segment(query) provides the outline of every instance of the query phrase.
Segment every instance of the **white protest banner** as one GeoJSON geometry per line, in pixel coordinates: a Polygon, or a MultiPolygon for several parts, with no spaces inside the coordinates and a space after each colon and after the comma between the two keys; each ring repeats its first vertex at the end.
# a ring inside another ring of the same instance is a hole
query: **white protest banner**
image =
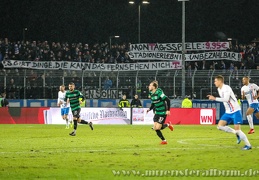
{"type": "MultiPolygon", "coordinates": [[[[241,57],[242,57],[240,53],[225,51],[211,51],[213,52],[208,52],[192,54],[185,54],[185,57],[186,61],[193,61],[212,60],[224,60],[241,61],[241,57]]],[[[178,53],[162,52],[136,52],[130,51],[129,53],[129,57],[134,60],[162,60],[181,61],[182,59],[182,54],[178,53]]]]}
{"type": "MultiPolygon", "coordinates": [[[[131,109],[129,108],[122,108],[124,109],[116,108],[81,108],[81,110],[80,115],[82,119],[93,122],[93,124],[130,124],[131,114],[131,109]]],[[[65,122],[61,117],[60,112],[60,108],[50,108],[49,110],[45,110],[44,113],[44,120],[45,124],[64,124],[65,126],[65,122]]],[[[68,116],[69,120],[72,120],[73,118],[71,110],[69,110],[69,112],[68,116]]]]}
{"type": "Polygon", "coordinates": [[[241,61],[242,55],[240,53],[225,51],[212,51],[214,52],[209,52],[193,54],[186,54],[186,61],[193,61],[210,60],[226,60],[237,61],[241,61]]]}
{"type": "Polygon", "coordinates": [[[61,62],[53,61],[32,61],[10,60],[6,60],[4,61],[3,62],[4,68],[19,68],[40,69],[53,69],[74,70],[80,70],[101,71],[129,71],[146,70],[150,70],[177,69],[181,69],[181,61],[165,62],[160,62],[138,63],[127,63],[111,64],[95,63],[73,62],[59,61],[61,62]]]}
{"type": "MultiPolygon", "coordinates": [[[[131,44],[130,47],[130,51],[135,52],[135,51],[139,52],[150,51],[154,51],[159,52],[157,51],[163,52],[182,51],[182,43],[144,43],[140,44],[131,44]]],[[[229,42],[187,42],[186,41],[185,46],[186,51],[201,51],[220,50],[225,50],[229,49],[229,42]]]]}

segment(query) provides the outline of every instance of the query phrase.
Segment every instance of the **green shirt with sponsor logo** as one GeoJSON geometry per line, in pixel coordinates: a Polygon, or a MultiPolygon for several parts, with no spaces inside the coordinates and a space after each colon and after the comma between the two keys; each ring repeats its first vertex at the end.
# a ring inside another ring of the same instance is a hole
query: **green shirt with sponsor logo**
{"type": "Polygon", "coordinates": [[[71,110],[74,111],[80,109],[79,97],[80,99],[81,97],[83,102],[84,98],[81,92],[77,90],[73,90],[75,91],[67,91],[65,96],[65,100],[66,102],[68,98],[69,99],[71,110]]]}
{"type": "Polygon", "coordinates": [[[166,101],[165,101],[167,97],[163,92],[162,89],[158,88],[154,93],[150,92],[150,94],[149,92],[150,98],[151,99],[153,106],[154,104],[155,114],[160,115],[166,115],[167,107],[166,101]]]}

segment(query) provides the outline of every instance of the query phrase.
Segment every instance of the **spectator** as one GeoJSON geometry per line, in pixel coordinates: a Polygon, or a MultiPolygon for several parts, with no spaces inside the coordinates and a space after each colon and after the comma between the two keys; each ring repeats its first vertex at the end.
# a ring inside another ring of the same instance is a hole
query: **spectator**
{"type": "Polygon", "coordinates": [[[207,69],[206,64],[206,60],[203,60],[202,63],[202,70],[206,70],[207,69]]]}
{"type": "Polygon", "coordinates": [[[138,108],[142,107],[142,104],[138,97],[137,93],[134,97],[134,98],[131,102],[131,107],[138,107],[138,108]]]}
{"type": "Polygon", "coordinates": [[[234,65],[235,64],[231,63],[229,69],[232,73],[234,70],[234,65]]]}
{"type": "Polygon", "coordinates": [[[119,108],[130,107],[130,103],[129,102],[126,98],[126,95],[123,95],[121,100],[119,101],[118,106],[119,108]]]}
{"type": "Polygon", "coordinates": [[[182,102],[182,108],[192,108],[192,101],[190,100],[190,96],[186,96],[184,100],[182,102]]]}
{"type": "Polygon", "coordinates": [[[6,98],[6,93],[2,93],[0,97],[0,107],[8,107],[9,106],[9,102],[6,98]]]}
{"type": "Polygon", "coordinates": [[[7,90],[8,98],[11,99],[15,99],[16,97],[16,86],[14,82],[14,79],[12,79],[11,78],[10,83],[8,86],[8,92],[7,90]]]}
{"type": "Polygon", "coordinates": [[[226,69],[226,66],[224,61],[222,59],[221,63],[221,67],[219,68],[221,68],[223,73],[225,73],[226,69]]]}
{"type": "Polygon", "coordinates": [[[188,66],[187,72],[187,76],[191,78],[192,76],[192,67],[190,63],[188,66]]]}
{"type": "Polygon", "coordinates": [[[199,66],[197,62],[195,62],[194,67],[195,70],[198,70],[199,68],[199,66]]]}
{"type": "Polygon", "coordinates": [[[84,57],[84,62],[90,62],[90,61],[92,58],[92,56],[91,56],[89,51],[86,51],[86,53],[84,57]]]}
{"type": "Polygon", "coordinates": [[[233,79],[239,80],[238,79],[238,70],[237,66],[235,66],[232,73],[233,79]]]}
{"type": "Polygon", "coordinates": [[[142,83],[140,79],[137,79],[137,83],[136,86],[137,92],[136,92],[139,97],[141,96],[142,87],[142,83]]]}
{"type": "Polygon", "coordinates": [[[112,86],[112,81],[111,78],[110,80],[108,76],[104,82],[104,90],[109,90],[112,86]]]}

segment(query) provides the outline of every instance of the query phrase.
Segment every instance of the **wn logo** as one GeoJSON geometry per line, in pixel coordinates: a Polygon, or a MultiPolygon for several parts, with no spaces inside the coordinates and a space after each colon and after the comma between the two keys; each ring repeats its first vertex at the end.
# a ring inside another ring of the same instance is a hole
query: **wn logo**
{"type": "Polygon", "coordinates": [[[211,109],[201,109],[200,112],[200,124],[213,124],[213,110],[211,109]]]}

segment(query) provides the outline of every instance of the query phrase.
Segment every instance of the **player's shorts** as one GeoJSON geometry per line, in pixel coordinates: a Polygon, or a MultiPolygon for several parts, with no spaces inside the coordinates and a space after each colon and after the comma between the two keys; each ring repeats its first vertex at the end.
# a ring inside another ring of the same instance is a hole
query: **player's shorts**
{"type": "Polygon", "coordinates": [[[73,111],[72,110],[73,117],[76,118],[80,118],[80,116],[81,108],[78,109],[73,111]]]}
{"type": "Polygon", "coordinates": [[[222,120],[227,121],[227,124],[230,124],[233,120],[233,122],[235,125],[238,124],[243,124],[243,120],[242,118],[241,111],[239,110],[235,112],[230,114],[227,113],[223,114],[223,116],[219,119],[222,120]]]}
{"type": "Polygon", "coordinates": [[[69,111],[69,107],[64,107],[66,108],[61,108],[61,116],[66,115],[68,115],[69,111]]]}
{"type": "Polygon", "coordinates": [[[167,115],[159,115],[155,114],[153,120],[155,122],[159,123],[160,124],[164,124],[166,119],[167,115]]]}
{"type": "Polygon", "coordinates": [[[255,113],[259,112],[259,103],[251,103],[249,106],[249,107],[254,109],[254,113],[255,113]]]}

